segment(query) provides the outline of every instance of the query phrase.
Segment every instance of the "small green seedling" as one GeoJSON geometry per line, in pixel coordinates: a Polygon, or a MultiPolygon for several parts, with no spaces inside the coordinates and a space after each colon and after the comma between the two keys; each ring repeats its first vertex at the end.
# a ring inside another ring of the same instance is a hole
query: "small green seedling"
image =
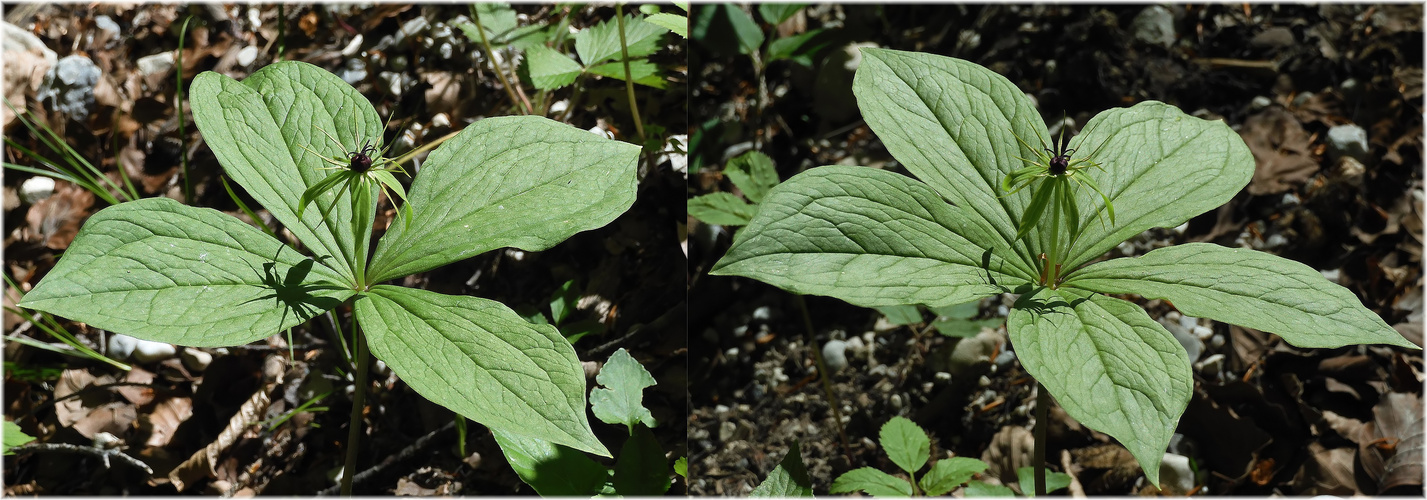
{"type": "Polygon", "coordinates": [[[1385,344],[1418,350],[1345,289],[1306,265],[1257,251],[1197,242],[1154,250],[1141,257],[1096,261],[1121,242],[1151,228],[1175,227],[1232,199],[1252,178],[1255,160],[1242,139],[1227,124],[1190,117],[1174,106],[1152,101],[1101,113],[1087,124],[1086,131],[1054,149],[1033,147],[1018,138],[1049,136],[1029,98],[1006,78],[974,63],[935,55],[866,48],[853,87],[864,118],[892,154],[916,179],[879,169],[830,165],[804,171],[773,188],[710,274],[748,276],[796,293],[832,296],[862,307],[922,304],[935,309],[1003,293],[1020,294],[1006,322],[1010,340],[1023,367],[1080,423],[1118,439],[1137,459],[1151,483],[1158,484],[1159,463],[1194,389],[1190,363],[1183,347],[1139,306],[1113,295],[1131,294],[1167,300],[1185,314],[1272,332],[1294,346],[1326,348],[1357,344],[1385,344]],[[1070,182],[1090,179],[1097,196],[1077,196],[1070,182]],[[1089,222],[1114,205],[1109,224],[1089,222]],[[1072,151],[1094,152],[1079,160],[1072,151]]]}
{"type": "Polygon", "coordinates": [[[870,467],[864,467],[850,471],[838,477],[829,488],[829,493],[847,493],[861,491],[879,497],[942,496],[967,483],[974,475],[985,471],[987,465],[978,459],[963,457],[951,457],[938,460],[931,464],[931,468],[918,480],[914,480],[916,471],[926,465],[930,457],[930,440],[925,432],[910,420],[903,417],[894,417],[880,429],[879,441],[890,460],[909,475],[905,480],[870,467]]]}
{"type": "Polygon", "coordinates": [[[404,196],[406,216],[395,220],[368,255],[377,201],[371,186],[378,184],[402,193],[390,174],[398,163],[372,157],[385,129],[367,98],[332,73],[308,63],[285,61],[266,66],[240,82],[210,71],[197,76],[190,87],[194,120],[225,171],[294,235],[307,254],[233,217],[211,209],[186,206],[162,197],[109,206],[90,217],[62,258],[19,305],[151,341],[207,347],[243,345],[279,333],[345,303],[353,310],[352,346],[356,386],[342,491],[349,494],[371,352],[419,394],[495,431],[540,439],[603,456],[611,455],[592,432],[586,416],[584,373],[572,346],[552,325],[531,325],[502,303],[471,296],[456,296],[384,283],[508,246],[532,252],[550,248],[578,232],[605,226],[628,209],[635,200],[639,146],[606,139],[553,120],[530,116],[486,118],[471,124],[431,153],[404,196]],[[328,175],[327,166],[344,167],[328,175]]]}
{"type": "MultiPolygon", "coordinates": [[[[543,496],[655,496],[665,494],[672,484],[671,467],[651,428],[658,424],[642,403],[643,389],[656,383],[652,375],[621,347],[610,357],[596,378],[602,387],[591,390],[590,405],[596,417],[609,424],[625,426],[629,433],[612,470],[567,446],[539,438],[518,435],[507,430],[493,429],[496,440],[510,464],[522,480],[543,496]]],[[[679,464],[687,461],[681,457],[672,470],[681,475],[679,464]]]]}

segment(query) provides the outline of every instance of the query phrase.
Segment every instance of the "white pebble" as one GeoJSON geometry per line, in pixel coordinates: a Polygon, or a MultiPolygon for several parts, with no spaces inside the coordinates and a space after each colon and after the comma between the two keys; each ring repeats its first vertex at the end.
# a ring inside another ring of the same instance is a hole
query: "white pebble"
{"type": "Polygon", "coordinates": [[[840,340],[830,340],[822,347],[822,353],[825,364],[830,373],[837,373],[848,366],[848,362],[845,354],[847,343],[840,340]]]}
{"type": "Polygon", "coordinates": [[[172,344],[150,341],[139,339],[137,344],[134,348],[132,355],[134,360],[141,363],[147,363],[161,361],[173,357],[177,352],[176,347],[172,344]]]}
{"type": "Polygon", "coordinates": [[[36,176],[28,179],[23,182],[20,190],[21,199],[28,204],[33,204],[52,195],[55,189],[55,181],[51,178],[43,176],[36,176]]]}
{"type": "Polygon", "coordinates": [[[239,66],[246,67],[250,66],[255,61],[258,54],[258,50],[256,46],[249,45],[241,49],[240,50],[237,55],[237,62],[239,66]]]}
{"type": "Polygon", "coordinates": [[[180,354],[180,358],[185,366],[193,371],[201,372],[207,369],[213,358],[211,354],[195,348],[185,348],[180,354]]]}

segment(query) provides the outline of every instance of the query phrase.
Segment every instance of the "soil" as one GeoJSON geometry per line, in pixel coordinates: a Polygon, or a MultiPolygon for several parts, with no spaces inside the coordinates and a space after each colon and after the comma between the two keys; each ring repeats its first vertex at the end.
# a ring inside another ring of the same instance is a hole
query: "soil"
{"type": "MultiPolygon", "coordinates": [[[[117,183],[123,168],[143,197],[163,196],[228,213],[246,221],[281,228],[237,183],[226,182],[261,221],[248,218],[226,190],[221,168],[195,128],[187,102],[178,115],[174,105],[178,74],[185,89],[199,72],[217,71],[239,79],[276,60],[302,60],[348,76],[384,117],[393,116],[385,142],[427,143],[480,118],[518,113],[482,48],[449,22],[472,13],[466,5],[274,5],[6,4],[6,50],[12,50],[11,31],[33,35],[60,59],[74,54],[90,59],[102,71],[85,112],[60,113],[36,94],[48,65],[40,48],[6,53],[6,97],[63,136],[69,145],[117,183]],[[178,49],[184,37],[180,67],[149,64],[178,49]],[[188,156],[187,177],[179,159],[188,156]]],[[[30,452],[4,458],[6,495],[316,494],[333,488],[344,457],[353,385],[330,332],[335,321],[350,333],[350,308],[344,307],[291,331],[251,345],[216,349],[185,349],[152,361],[133,361],[133,371],[6,341],[5,346],[5,416],[41,443],[93,446],[108,444],[152,467],[152,476],[118,459],[106,463],[93,453],[30,452]],[[206,448],[214,451],[212,466],[171,481],[169,473],[206,448]],[[275,420],[324,392],[331,394],[284,422],[275,420]],[[269,393],[270,403],[254,404],[269,393]]],[[[642,400],[661,424],[653,430],[670,460],[686,456],[686,311],[682,270],[688,267],[679,236],[684,179],[666,151],[640,162],[638,200],[629,211],[604,228],[580,233],[546,252],[499,250],[400,280],[404,285],[501,301],[525,315],[549,315],[551,298],[564,282],[575,280],[578,304],[568,321],[586,321],[604,330],[575,342],[592,387],[599,367],[619,348],[627,349],[658,380],[642,400]]],[[[533,494],[508,465],[487,429],[470,423],[462,454],[453,413],[420,397],[379,361],[371,372],[357,463],[357,494],[533,494]]],[[[52,268],[87,217],[108,204],[62,180],[51,197],[32,203],[16,196],[32,175],[7,168],[4,184],[5,273],[22,290],[29,290],[52,268]]],[[[581,79],[578,99],[570,87],[544,94],[525,81],[521,91],[547,116],[624,141],[638,142],[623,81],[593,77],[581,79]]],[[[667,74],[667,89],[637,88],[644,124],[664,141],[653,149],[670,150],[669,136],[687,129],[685,43],[671,34],[651,60],[667,74]]],[[[517,5],[521,25],[586,27],[614,18],[614,6],[517,5]]],[[[20,146],[59,159],[7,113],[5,162],[32,166],[20,146]]],[[[59,345],[59,341],[10,310],[20,294],[7,286],[4,333],[59,345]]],[[[110,333],[61,319],[58,324],[94,350],[105,352],[110,333]]],[[[589,418],[598,436],[617,452],[627,430],[589,418]]],[[[384,199],[376,226],[383,229],[395,212],[384,199]]],[[[679,479],[670,491],[681,493],[687,488],[679,479]]],[[[506,52],[502,72],[513,67],[506,52]]]]}
{"type": "MultiPolygon", "coordinates": [[[[863,165],[904,173],[859,116],[850,90],[854,43],[969,59],[1009,78],[1036,102],[1048,124],[1067,116],[1079,125],[1101,110],[1152,100],[1168,102],[1199,118],[1224,120],[1246,140],[1258,161],[1254,181],[1229,203],[1178,228],[1151,230],[1108,255],[1139,255],[1153,248],[1195,240],[1260,250],[1305,263],[1352,291],[1369,308],[1413,342],[1422,345],[1422,7],[1418,5],[1224,5],[1195,6],[815,5],[776,27],[761,25],[771,40],[822,30],[825,45],[806,66],[786,59],[769,63],[737,52],[737,43],[691,43],[693,139],[689,196],[735,189],[719,169],[729,159],[751,149],[772,156],[782,179],[818,165],[863,165]],[[1362,160],[1346,160],[1330,150],[1329,129],[1352,124],[1365,129],[1369,145],[1362,160]],[[1168,34],[1136,26],[1155,16],[1167,17],[1168,34]]],[[[935,314],[898,326],[880,313],[823,297],[806,296],[806,313],[793,295],[756,281],[706,274],[729,247],[735,227],[708,226],[690,218],[689,322],[691,334],[690,494],[743,496],[766,478],[796,441],[818,496],[839,474],[864,466],[902,475],[875,443],[880,426],[895,415],[908,416],[933,435],[932,457],[967,456],[988,461],[987,482],[1015,482],[1015,468],[1030,464],[1035,385],[1016,361],[1002,325],[966,339],[938,335],[925,325],[935,314]],[[813,351],[832,340],[846,341],[846,367],[828,374],[842,419],[838,421],[819,380],[813,351]]],[[[1422,494],[1422,351],[1373,346],[1299,350],[1270,334],[1182,316],[1167,303],[1130,297],[1163,321],[1208,333],[1195,354],[1195,393],[1168,451],[1192,464],[1188,487],[1167,485],[1165,493],[1227,495],[1422,494]]],[[[1092,495],[1157,494],[1126,450],[1103,434],[1088,430],[1052,407],[1047,455],[1050,468],[1076,478],[1067,492],[1092,495]]],[[[983,299],[976,319],[1004,318],[1011,296],[983,299]]],[[[713,6],[698,5],[690,17],[693,25],[709,20],[712,40],[721,21],[713,6]]]]}

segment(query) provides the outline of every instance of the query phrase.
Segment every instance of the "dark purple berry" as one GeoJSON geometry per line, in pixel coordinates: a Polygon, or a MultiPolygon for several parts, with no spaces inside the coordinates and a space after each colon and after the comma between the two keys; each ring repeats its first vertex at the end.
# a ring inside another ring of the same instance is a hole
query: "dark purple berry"
{"type": "Polygon", "coordinates": [[[368,154],[376,151],[374,146],[367,144],[359,151],[349,153],[350,162],[349,169],[354,172],[362,173],[370,169],[373,160],[368,154]]]}

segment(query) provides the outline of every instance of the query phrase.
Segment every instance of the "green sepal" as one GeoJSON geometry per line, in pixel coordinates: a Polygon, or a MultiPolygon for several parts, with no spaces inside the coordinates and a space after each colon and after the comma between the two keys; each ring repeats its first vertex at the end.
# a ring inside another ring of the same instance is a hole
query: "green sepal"
{"type": "MultiPolygon", "coordinates": [[[[327,177],[305,190],[301,196],[298,208],[298,217],[301,218],[306,206],[314,201],[323,194],[331,189],[344,180],[344,175],[341,171],[327,177]]],[[[329,212],[330,208],[322,211],[324,219],[329,212]]]]}
{"type": "Polygon", "coordinates": [[[1055,189],[1055,185],[1053,180],[1047,180],[1042,182],[1039,189],[1034,189],[1031,202],[1027,207],[1020,224],[1016,237],[1017,240],[1024,238],[1040,219],[1043,212],[1053,196],[1055,189]]]}
{"type": "Polygon", "coordinates": [[[392,195],[402,201],[402,206],[397,209],[403,214],[405,226],[410,227],[411,223],[410,217],[411,211],[407,202],[405,189],[402,185],[394,176],[391,172],[383,170],[371,171],[378,181],[388,189],[392,195]]]}

